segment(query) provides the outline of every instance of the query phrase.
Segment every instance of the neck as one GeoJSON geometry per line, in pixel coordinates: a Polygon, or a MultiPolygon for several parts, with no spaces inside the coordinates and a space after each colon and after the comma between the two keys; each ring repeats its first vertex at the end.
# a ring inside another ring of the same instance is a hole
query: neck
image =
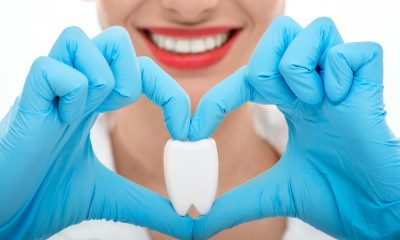
{"type": "MultiPolygon", "coordinates": [[[[122,175],[136,182],[161,193],[165,194],[164,186],[163,161],[163,151],[165,144],[169,138],[168,132],[165,128],[162,116],[161,110],[146,99],[142,98],[140,101],[131,106],[120,110],[112,115],[113,126],[111,130],[111,138],[114,152],[115,164],[118,172],[122,175]]],[[[277,161],[277,155],[269,145],[257,136],[253,128],[249,105],[245,105],[236,111],[228,115],[217,131],[212,136],[216,141],[219,155],[220,175],[220,190],[223,192],[246,180],[257,175],[271,166],[277,161]]]]}

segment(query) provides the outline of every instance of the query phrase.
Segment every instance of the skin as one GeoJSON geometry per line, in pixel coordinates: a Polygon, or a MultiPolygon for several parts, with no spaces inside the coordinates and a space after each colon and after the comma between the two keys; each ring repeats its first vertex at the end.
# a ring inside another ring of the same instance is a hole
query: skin
{"type": "MultiPolygon", "coordinates": [[[[202,96],[213,86],[228,76],[241,66],[247,62],[258,40],[275,17],[282,14],[284,9],[284,0],[97,0],[97,4],[99,19],[103,29],[113,25],[119,25],[125,27],[129,32],[138,56],[153,56],[136,28],[149,26],[183,28],[198,28],[220,26],[239,26],[243,28],[240,35],[224,59],[212,66],[205,69],[185,71],[168,67],[159,63],[183,88],[188,94],[190,98],[193,112],[202,96]]],[[[165,127],[160,109],[143,97],[136,103],[109,115],[112,126],[110,132],[117,172],[131,180],[162,194],[167,196],[164,179],[162,157],[165,144],[170,137],[165,127]]],[[[212,136],[217,142],[220,169],[219,176],[218,196],[257,175],[274,165],[279,158],[279,154],[266,142],[257,135],[252,125],[251,112],[251,106],[245,105],[227,117],[219,128],[212,136]]],[[[223,232],[212,238],[214,239],[281,239],[286,227],[286,221],[282,218],[275,218],[245,224],[223,232]]],[[[155,239],[171,239],[166,236],[156,232],[150,231],[151,237],[155,239]]],[[[192,210],[192,216],[197,214],[192,210]]]]}

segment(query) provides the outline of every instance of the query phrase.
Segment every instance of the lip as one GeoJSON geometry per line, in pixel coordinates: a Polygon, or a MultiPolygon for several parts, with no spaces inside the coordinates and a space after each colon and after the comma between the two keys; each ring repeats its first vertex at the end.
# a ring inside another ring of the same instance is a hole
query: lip
{"type": "Polygon", "coordinates": [[[219,27],[196,29],[163,28],[155,27],[150,27],[148,28],[142,28],[138,29],[144,39],[146,44],[152,53],[155,59],[169,67],[181,70],[195,70],[209,67],[217,63],[223,59],[229,51],[237,38],[241,29],[236,27],[219,27]],[[188,38],[198,38],[227,32],[231,33],[228,39],[222,46],[206,52],[197,54],[182,54],[169,52],[156,46],[150,38],[150,33],[153,33],[171,37],[188,38]]]}

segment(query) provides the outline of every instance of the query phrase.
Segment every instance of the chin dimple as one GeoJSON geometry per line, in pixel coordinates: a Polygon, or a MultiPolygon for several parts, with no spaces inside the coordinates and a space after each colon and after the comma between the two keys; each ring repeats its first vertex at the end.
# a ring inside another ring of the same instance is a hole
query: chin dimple
{"type": "Polygon", "coordinates": [[[150,38],[155,45],[159,48],[170,52],[184,54],[197,54],[209,51],[214,49],[220,47],[228,41],[229,36],[229,32],[226,32],[205,37],[197,38],[179,38],[173,37],[152,33],[150,33],[150,38]]]}

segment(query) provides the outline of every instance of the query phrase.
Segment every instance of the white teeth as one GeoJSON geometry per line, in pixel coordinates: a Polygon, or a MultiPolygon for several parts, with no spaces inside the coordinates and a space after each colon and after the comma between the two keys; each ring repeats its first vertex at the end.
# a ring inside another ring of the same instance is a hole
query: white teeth
{"type": "Polygon", "coordinates": [[[186,142],[170,140],[166,144],[164,152],[164,167],[165,177],[168,193],[173,206],[178,215],[185,216],[192,204],[202,216],[207,214],[211,207],[214,200],[217,188],[218,176],[218,156],[215,141],[211,138],[193,142],[186,142]]]}
{"type": "Polygon", "coordinates": [[[162,49],[172,52],[180,53],[184,54],[191,53],[200,53],[208,51],[221,46],[227,42],[229,33],[223,33],[210,36],[202,38],[189,38],[191,39],[175,38],[166,36],[152,33],[150,34],[151,39],[155,45],[162,49]]]}
{"type": "Polygon", "coordinates": [[[204,41],[200,39],[200,41],[198,38],[197,40],[193,40],[191,43],[191,52],[194,53],[198,53],[206,51],[206,47],[204,41]]]}
{"type": "Polygon", "coordinates": [[[205,40],[205,45],[207,49],[214,49],[216,47],[217,43],[217,39],[212,37],[207,37],[205,40]]]}
{"type": "Polygon", "coordinates": [[[171,51],[175,50],[175,40],[171,38],[163,38],[165,39],[164,43],[165,47],[165,49],[171,51]]]}
{"type": "Polygon", "coordinates": [[[190,42],[186,40],[176,40],[175,45],[175,51],[181,53],[189,53],[191,51],[190,46],[190,42]]]}

